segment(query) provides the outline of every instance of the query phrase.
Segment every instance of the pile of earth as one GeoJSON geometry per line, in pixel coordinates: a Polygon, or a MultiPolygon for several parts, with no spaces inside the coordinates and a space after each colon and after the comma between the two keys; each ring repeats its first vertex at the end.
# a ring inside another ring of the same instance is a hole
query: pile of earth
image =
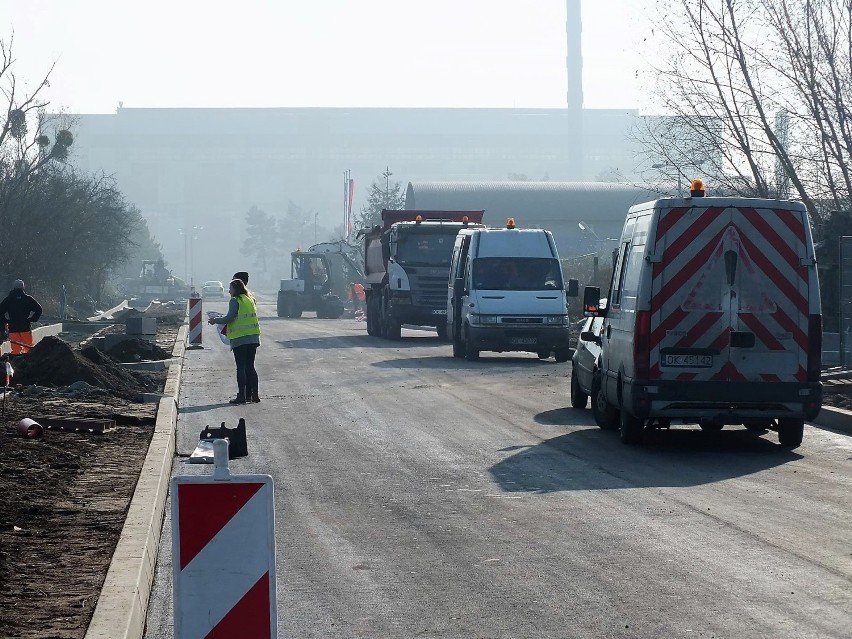
{"type": "Polygon", "coordinates": [[[169,359],[171,354],[156,344],[140,338],[130,338],[120,342],[105,351],[107,355],[120,362],[137,362],[143,360],[162,360],[169,359]]]}
{"type": "Polygon", "coordinates": [[[92,386],[105,389],[117,396],[132,401],[141,401],[141,393],[154,390],[157,384],[150,376],[125,369],[115,360],[91,345],[85,346],[79,351],[72,349],[70,345],[58,337],[49,336],[44,338],[27,353],[14,359],[14,384],[62,387],[82,381],[92,386]]]}

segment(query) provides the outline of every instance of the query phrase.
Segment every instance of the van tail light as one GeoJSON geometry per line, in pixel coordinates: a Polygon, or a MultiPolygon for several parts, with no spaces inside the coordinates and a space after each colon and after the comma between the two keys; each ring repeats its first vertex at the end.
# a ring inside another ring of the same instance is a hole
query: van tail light
{"type": "Polygon", "coordinates": [[[822,316],[819,314],[813,314],[809,316],[808,331],[807,375],[807,381],[812,382],[819,382],[821,373],[822,329],[822,316]]]}
{"type": "Polygon", "coordinates": [[[635,370],[635,378],[641,380],[649,380],[650,372],[650,311],[636,311],[635,327],[633,345],[633,358],[635,370]]]}

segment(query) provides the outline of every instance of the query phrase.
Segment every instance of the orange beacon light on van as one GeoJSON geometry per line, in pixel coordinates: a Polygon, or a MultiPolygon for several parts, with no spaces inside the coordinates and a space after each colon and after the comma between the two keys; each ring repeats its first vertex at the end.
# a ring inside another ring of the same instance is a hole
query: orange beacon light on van
{"type": "Polygon", "coordinates": [[[705,197],[705,189],[703,181],[699,179],[694,179],[691,183],[690,189],[690,193],[691,197],[705,197]]]}
{"type": "Polygon", "coordinates": [[[507,219],[506,228],[509,229],[514,229],[515,227],[515,222],[514,218],[511,218],[511,217],[507,219]]]}

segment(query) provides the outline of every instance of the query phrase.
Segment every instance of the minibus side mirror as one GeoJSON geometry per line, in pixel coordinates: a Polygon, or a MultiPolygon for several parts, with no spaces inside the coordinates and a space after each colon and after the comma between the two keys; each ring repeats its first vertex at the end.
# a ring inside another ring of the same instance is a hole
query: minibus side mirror
{"type": "Polygon", "coordinates": [[[568,297],[579,297],[579,283],[577,279],[569,279],[566,286],[566,293],[568,297]]]}

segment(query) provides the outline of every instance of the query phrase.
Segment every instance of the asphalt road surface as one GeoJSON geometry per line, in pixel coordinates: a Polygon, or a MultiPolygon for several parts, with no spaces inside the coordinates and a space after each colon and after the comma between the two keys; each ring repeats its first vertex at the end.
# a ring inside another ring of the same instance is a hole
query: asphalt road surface
{"type": "MultiPolygon", "coordinates": [[[[686,426],[652,434],[642,447],[624,447],[615,433],[598,430],[589,411],[568,407],[569,366],[523,354],[487,354],[476,364],[452,358],[451,347],[429,332],[403,329],[403,340],[393,342],[367,336],[364,323],[353,320],[277,319],[272,305],[261,305],[263,344],[258,353],[262,404],[236,408],[223,403],[235,393],[233,358],[207,329],[204,351],[188,351],[178,432],[178,452],[190,454],[204,425],[246,417],[249,428],[249,457],[231,462],[232,472],[271,474],[275,482],[279,636],[296,638],[405,637],[490,638],[582,637],[849,638],[852,624],[852,438],[808,425],[802,446],[793,452],[779,447],[774,432],[757,437],[738,427],[713,435],[686,426]]],[[[146,638],[172,638],[170,519],[167,514],[146,638]]],[[[178,457],[173,473],[210,472],[178,457]]]]}

